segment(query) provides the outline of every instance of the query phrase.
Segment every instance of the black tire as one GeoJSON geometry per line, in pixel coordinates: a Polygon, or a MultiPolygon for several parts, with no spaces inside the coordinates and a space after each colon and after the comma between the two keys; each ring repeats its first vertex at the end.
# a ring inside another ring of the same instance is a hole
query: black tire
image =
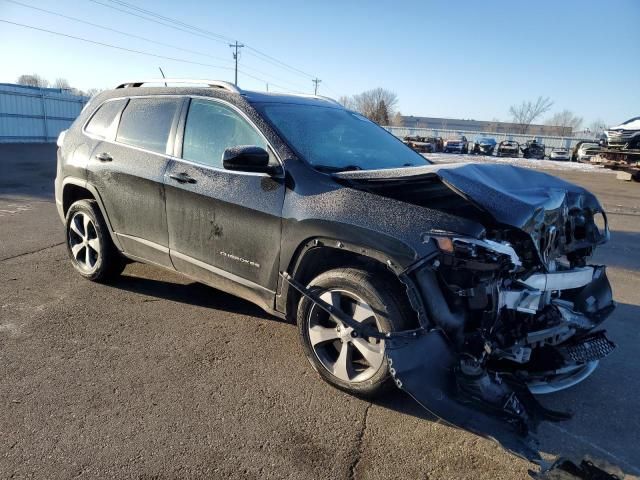
{"type": "Polygon", "coordinates": [[[105,282],[118,276],[126,266],[126,262],[114,245],[98,205],[96,201],[87,199],[77,201],[71,205],[66,215],[66,240],[67,250],[73,266],[80,275],[89,280],[97,282],[105,282]],[[85,217],[89,219],[89,223],[84,222],[85,217]]]}
{"type": "MultiPolygon", "coordinates": [[[[342,268],[328,271],[318,276],[310,283],[310,287],[319,294],[332,290],[340,290],[359,297],[375,312],[375,323],[382,331],[396,331],[408,328],[412,321],[412,312],[405,293],[400,286],[385,280],[385,276],[354,268],[342,268]]],[[[343,391],[360,396],[370,398],[382,393],[393,383],[390,376],[386,352],[379,368],[368,367],[368,370],[375,371],[370,377],[355,381],[345,381],[333,374],[320,358],[312,345],[309,331],[311,323],[321,315],[328,319],[328,314],[323,312],[306,297],[302,297],[298,305],[297,314],[297,322],[301,344],[305,354],[313,367],[324,380],[343,391]]],[[[341,340],[337,339],[323,344],[329,344],[329,349],[333,348],[337,350],[342,347],[341,340]]],[[[358,350],[353,343],[354,352],[358,350]]]]}

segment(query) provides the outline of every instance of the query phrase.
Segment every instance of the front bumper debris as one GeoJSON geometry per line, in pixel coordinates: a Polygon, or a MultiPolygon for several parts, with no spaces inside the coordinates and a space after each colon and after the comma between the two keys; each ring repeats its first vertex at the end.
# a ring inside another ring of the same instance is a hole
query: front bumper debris
{"type": "MultiPolygon", "coordinates": [[[[616,347],[603,333],[590,331],[613,309],[609,284],[602,267],[584,267],[560,274],[535,274],[522,281],[518,287],[528,292],[538,292],[541,299],[549,292],[548,288],[566,290],[571,302],[559,300],[558,310],[566,309],[561,331],[554,329],[532,332],[517,347],[523,350],[534,344],[544,345],[545,368],[532,372],[495,368],[489,361],[486,373],[499,385],[504,382],[504,392],[512,392],[504,397],[504,402],[490,402],[473,394],[473,380],[468,390],[460,373],[461,344],[455,333],[460,325],[454,314],[445,324],[395,332],[379,332],[356,322],[339,309],[325,302],[311,290],[298,282],[285,272],[280,274],[287,283],[335,318],[352,328],[355,335],[384,339],[391,374],[397,387],[405,391],[430,413],[451,425],[497,441],[505,448],[515,454],[536,462],[540,457],[534,434],[541,421],[561,421],[570,418],[568,414],[544,408],[531,393],[547,393],[574,385],[592,373],[599,361],[616,347]],[[576,335],[581,328],[584,332],[576,335]]],[[[508,356],[497,359],[523,368],[536,359],[532,354],[520,355],[520,363],[513,360],[519,355],[508,356]]],[[[503,308],[521,309],[521,302],[503,300],[503,308]]],[[[528,303],[531,311],[537,311],[541,305],[528,303]]],[[[419,280],[421,284],[434,275],[419,280]]]]}

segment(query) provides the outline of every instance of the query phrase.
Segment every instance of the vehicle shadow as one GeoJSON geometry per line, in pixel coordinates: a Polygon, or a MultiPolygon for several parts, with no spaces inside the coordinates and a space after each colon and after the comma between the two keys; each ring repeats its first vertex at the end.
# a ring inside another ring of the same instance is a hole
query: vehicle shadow
{"type": "Polygon", "coordinates": [[[139,294],[180,303],[233,313],[252,316],[263,319],[279,322],[285,321],[267,313],[252,303],[206,285],[196,282],[186,284],[138,276],[129,275],[125,273],[109,286],[139,294]]]}

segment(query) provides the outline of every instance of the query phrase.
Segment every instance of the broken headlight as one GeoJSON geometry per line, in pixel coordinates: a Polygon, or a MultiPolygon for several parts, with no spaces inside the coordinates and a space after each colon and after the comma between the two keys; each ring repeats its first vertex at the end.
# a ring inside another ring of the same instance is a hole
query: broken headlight
{"type": "Polygon", "coordinates": [[[511,245],[505,242],[499,242],[486,239],[479,239],[463,237],[436,235],[431,237],[433,238],[441,252],[446,255],[451,255],[458,259],[469,260],[487,264],[504,265],[507,260],[514,269],[522,265],[522,264],[517,254],[511,245]]]}

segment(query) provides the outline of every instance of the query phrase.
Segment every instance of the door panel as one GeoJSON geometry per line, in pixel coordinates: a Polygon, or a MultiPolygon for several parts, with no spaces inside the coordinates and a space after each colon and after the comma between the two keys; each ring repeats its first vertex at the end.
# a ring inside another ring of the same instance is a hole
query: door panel
{"type": "Polygon", "coordinates": [[[217,107],[203,114],[187,117],[185,132],[185,144],[190,143],[184,154],[205,161],[211,158],[211,165],[202,165],[191,161],[171,160],[165,175],[165,185],[169,246],[173,262],[177,269],[222,289],[234,293],[271,308],[277,279],[281,228],[281,215],[284,196],[283,180],[257,173],[233,172],[218,168],[224,148],[244,144],[259,144],[267,148],[266,141],[255,131],[252,135],[243,129],[254,127],[229,108],[221,112],[217,107]],[[225,115],[226,119],[215,118],[218,114],[225,115]]]}
{"type": "Polygon", "coordinates": [[[166,152],[170,132],[175,121],[182,99],[172,98],[143,98],[130,100],[123,112],[115,142],[103,141],[97,145],[89,162],[89,182],[95,185],[99,192],[113,228],[117,234],[125,253],[165,266],[172,266],[168,250],[168,239],[163,181],[169,158],[166,152]],[[142,148],[159,150],[154,152],[142,148]]]}

